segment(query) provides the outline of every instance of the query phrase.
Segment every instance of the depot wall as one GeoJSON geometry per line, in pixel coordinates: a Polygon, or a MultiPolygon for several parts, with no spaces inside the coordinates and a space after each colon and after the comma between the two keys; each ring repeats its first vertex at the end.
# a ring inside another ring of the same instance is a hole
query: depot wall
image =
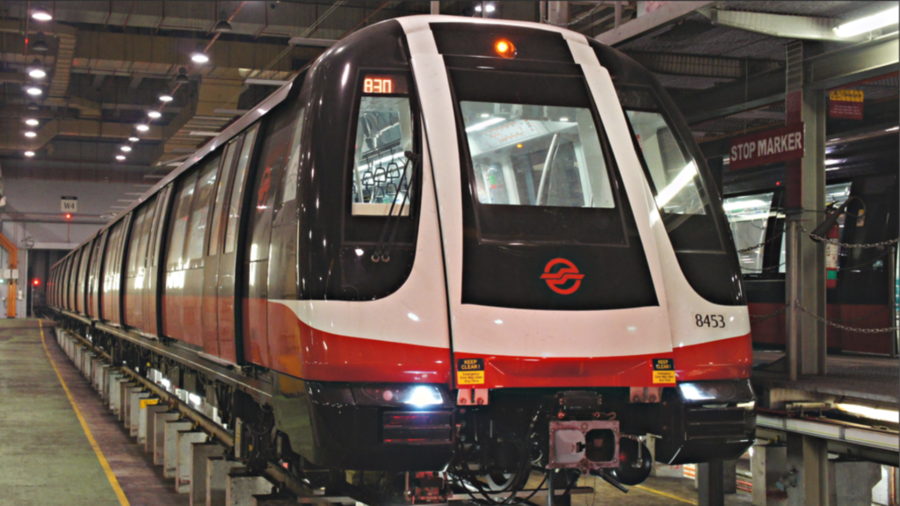
{"type": "MultiPolygon", "coordinates": [[[[102,227],[113,206],[128,206],[128,202],[118,200],[137,198],[124,194],[144,191],[148,187],[136,187],[132,184],[45,180],[9,179],[3,178],[3,185],[7,203],[6,207],[0,209],[0,230],[18,249],[18,276],[20,289],[24,290],[27,286],[29,264],[41,255],[26,248],[26,239],[34,244],[33,249],[42,251],[53,250],[65,252],[88,239],[102,227]],[[60,206],[61,196],[69,196],[78,198],[78,209],[71,220],[65,221],[60,206]],[[90,223],[78,223],[86,219],[90,223]]],[[[17,302],[17,317],[26,317],[26,298],[25,293],[17,302]]],[[[8,256],[4,250],[0,255],[0,268],[5,269],[9,267],[8,256]]],[[[0,297],[6,297],[6,290],[0,290],[0,297]]],[[[40,276],[39,272],[35,271],[31,273],[40,276]]]]}

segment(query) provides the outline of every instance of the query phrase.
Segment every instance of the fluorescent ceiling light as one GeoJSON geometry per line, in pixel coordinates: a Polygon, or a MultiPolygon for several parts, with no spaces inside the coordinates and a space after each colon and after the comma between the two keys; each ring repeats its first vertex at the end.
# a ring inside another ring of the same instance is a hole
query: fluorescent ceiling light
{"type": "Polygon", "coordinates": [[[53,19],[53,18],[49,11],[48,11],[42,7],[36,7],[32,12],[32,18],[38,21],[49,21],[53,19]]]}
{"type": "Polygon", "coordinates": [[[205,53],[201,52],[196,52],[192,54],[191,59],[193,62],[201,64],[207,63],[209,60],[209,58],[205,53]]]}
{"type": "Polygon", "coordinates": [[[118,155],[117,154],[116,159],[120,161],[123,161],[127,158],[123,155],[118,155]]]}
{"type": "Polygon", "coordinates": [[[28,118],[30,119],[26,119],[25,123],[30,126],[35,126],[39,125],[39,120],[32,118],[28,118]]]}
{"type": "Polygon", "coordinates": [[[29,76],[36,79],[42,79],[46,76],[46,72],[38,60],[35,60],[34,64],[29,68],[28,73],[29,76]]]}
{"type": "Polygon", "coordinates": [[[842,24],[834,29],[835,33],[841,37],[851,37],[875,30],[898,23],[898,16],[900,16],[900,7],[895,7],[885,11],[842,24]]]}
{"type": "Polygon", "coordinates": [[[163,94],[159,96],[159,100],[163,102],[169,102],[173,101],[173,97],[169,94],[163,94]]]}
{"type": "Polygon", "coordinates": [[[124,152],[128,152],[132,151],[132,148],[130,146],[124,145],[126,146],[121,146],[120,150],[121,149],[124,152]]]}
{"type": "Polygon", "coordinates": [[[490,13],[494,12],[496,9],[494,5],[492,4],[489,4],[485,5],[485,12],[490,13]]]}
{"type": "Polygon", "coordinates": [[[26,87],[26,91],[29,95],[36,96],[41,95],[42,93],[42,89],[36,86],[31,86],[27,88],[26,87]]]}
{"type": "Polygon", "coordinates": [[[128,138],[128,140],[131,142],[138,142],[140,139],[138,137],[133,136],[128,138]]]}
{"type": "Polygon", "coordinates": [[[895,410],[889,410],[869,407],[860,405],[837,403],[836,405],[840,410],[870,419],[896,423],[900,422],[900,413],[895,410]]]}
{"type": "Polygon", "coordinates": [[[157,111],[149,111],[148,114],[149,117],[153,119],[156,119],[161,117],[161,113],[157,111]]]}
{"type": "Polygon", "coordinates": [[[24,156],[28,157],[32,157],[35,156],[35,152],[33,151],[25,151],[24,154],[24,156]]]}
{"type": "Polygon", "coordinates": [[[499,118],[495,117],[482,122],[476,124],[466,128],[466,132],[468,133],[481,131],[489,126],[502,122],[507,120],[504,118],[499,118]]]}
{"type": "Polygon", "coordinates": [[[149,126],[144,124],[138,124],[137,126],[136,124],[136,129],[141,132],[145,132],[149,130],[149,126]]]}
{"type": "Polygon", "coordinates": [[[37,134],[35,132],[31,131],[27,131],[23,134],[28,138],[32,138],[36,137],[37,134]]]}

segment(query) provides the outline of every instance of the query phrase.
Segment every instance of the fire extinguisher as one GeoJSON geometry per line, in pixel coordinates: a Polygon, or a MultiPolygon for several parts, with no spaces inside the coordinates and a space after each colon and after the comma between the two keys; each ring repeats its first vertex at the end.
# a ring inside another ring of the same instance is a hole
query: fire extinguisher
{"type": "Polygon", "coordinates": [[[826,285],[827,289],[834,289],[837,285],[837,273],[839,254],[840,250],[838,244],[831,242],[832,240],[836,242],[839,238],[839,225],[837,222],[827,231],[826,238],[830,241],[826,242],[825,251],[826,275],[826,285]]]}

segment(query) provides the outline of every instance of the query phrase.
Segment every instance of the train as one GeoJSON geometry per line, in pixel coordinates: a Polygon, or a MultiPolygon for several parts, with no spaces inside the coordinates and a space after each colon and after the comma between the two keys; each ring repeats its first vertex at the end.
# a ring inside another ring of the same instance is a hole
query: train
{"type": "MultiPolygon", "coordinates": [[[[836,237],[841,243],[853,245],[883,245],[865,248],[838,247],[833,284],[827,290],[827,319],[848,328],[826,327],[828,353],[897,355],[897,332],[878,331],[896,326],[898,249],[895,242],[899,225],[896,210],[899,204],[897,127],[885,124],[866,131],[833,136],[826,144],[826,208],[813,211],[819,213],[833,212],[845,202],[848,206],[836,225],[836,237]]],[[[754,346],[759,349],[779,349],[785,346],[785,256],[784,163],[779,163],[755,168],[747,172],[726,170],[724,177],[724,207],[731,226],[736,247],[740,250],[763,244],[740,254],[749,311],[753,319],[752,332],[754,346]]]]}
{"type": "Polygon", "coordinates": [[[592,473],[620,486],[642,483],[651,470],[648,436],[654,438],[653,459],[670,464],[738,458],[755,437],[755,397],[749,381],[753,361],[748,308],[733,238],[707,164],[675,104],[650,72],[620,52],[570,30],[545,24],[440,16],[409,16],[376,23],[338,41],[293,80],[236,121],[50,270],[50,307],[62,326],[93,341],[122,365],[200,399],[239,442],[233,453],[253,467],[274,461],[310,484],[372,504],[442,501],[452,494],[469,494],[483,503],[514,502],[536,468],[555,486],[569,489],[580,474],[592,473]]]}

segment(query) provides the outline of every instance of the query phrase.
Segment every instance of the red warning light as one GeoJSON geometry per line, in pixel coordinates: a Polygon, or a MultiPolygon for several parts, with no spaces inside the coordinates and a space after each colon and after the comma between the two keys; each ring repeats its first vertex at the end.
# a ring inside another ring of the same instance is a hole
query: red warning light
{"type": "Polygon", "coordinates": [[[33,281],[33,285],[35,286],[39,286],[40,284],[40,283],[39,279],[35,278],[33,281]]]}
{"type": "Polygon", "coordinates": [[[69,213],[68,212],[65,216],[66,220],[71,219],[72,215],[69,213]]]}

